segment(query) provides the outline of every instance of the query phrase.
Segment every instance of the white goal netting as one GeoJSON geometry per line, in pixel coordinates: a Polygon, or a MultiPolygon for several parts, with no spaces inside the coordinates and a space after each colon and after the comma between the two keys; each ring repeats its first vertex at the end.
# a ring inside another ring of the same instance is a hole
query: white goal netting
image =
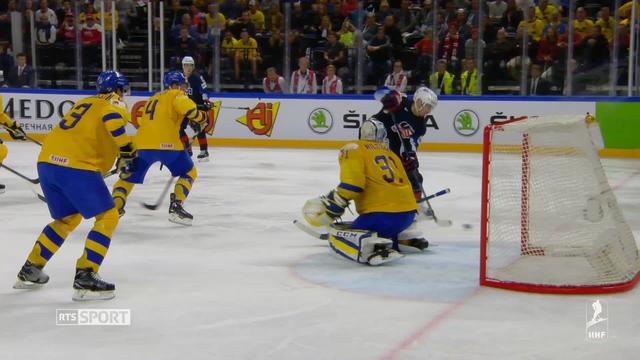
{"type": "Polygon", "coordinates": [[[604,287],[632,283],[640,271],[638,248],[630,228],[625,221],[612,190],[609,185],[583,116],[563,117],[553,116],[532,118],[501,125],[495,125],[485,139],[490,153],[484,180],[487,186],[486,197],[486,236],[483,241],[486,253],[484,266],[485,278],[488,282],[507,284],[524,284],[523,290],[540,290],[557,288],[604,287]]]}

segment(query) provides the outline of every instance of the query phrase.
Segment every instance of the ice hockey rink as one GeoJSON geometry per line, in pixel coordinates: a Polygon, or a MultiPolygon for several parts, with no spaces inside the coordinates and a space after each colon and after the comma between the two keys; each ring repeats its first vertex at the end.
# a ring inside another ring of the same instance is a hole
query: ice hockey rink
{"type": "MultiPolygon", "coordinates": [[[[121,220],[100,273],[105,279],[116,283],[116,299],[105,302],[76,303],[71,301],[74,266],[91,223],[84,222],[45,268],[52,280],[40,290],[28,292],[11,289],[17,273],[41,229],[50,221],[46,206],[35,197],[28,183],[0,168],[0,183],[7,184],[7,192],[0,197],[0,359],[417,359],[637,359],[640,348],[640,287],[622,294],[592,296],[527,294],[478,286],[481,155],[465,153],[419,153],[428,193],[449,187],[452,193],[431,202],[440,217],[453,219],[453,227],[441,228],[426,220],[419,225],[432,246],[429,250],[377,268],[351,264],[333,255],[322,241],[310,237],[292,225],[306,199],[325,193],[338,183],[337,150],[297,150],[245,148],[211,148],[212,162],[198,165],[199,175],[185,208],[195,216],[193,227],[184,227],[167,222],[168,199],[158,211],[145,210],[139,202],[155,202],[170,174],[153,167],[144,186],[138,186],[130,198],[126,216],[121,220]],[[56,326],[56,309],[131,309],[131,326],[56,326]],[[608,338],[598,341],[586,340],[587,308],[598,298],[608,311],[608,338]]],[[[640,238],[640,160],[603,159],[603,166],[637,242],[640,238]]],[[[5,164],[35,178],[36,145],[11,142],[5,164]]]]}

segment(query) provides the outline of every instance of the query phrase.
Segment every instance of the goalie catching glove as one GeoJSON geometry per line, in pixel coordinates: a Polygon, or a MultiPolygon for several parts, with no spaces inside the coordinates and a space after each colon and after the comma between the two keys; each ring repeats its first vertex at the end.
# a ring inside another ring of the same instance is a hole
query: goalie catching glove
{"type": "Polygon", "coordinates": [[[327,194],[307,201],[303,208],[303,214],[306,221],[313,226],[325,226],[330,224],[343,215],[347,206],[349,205],[349,201],[337,194],[336,190],[332,190],[327,194]]]}

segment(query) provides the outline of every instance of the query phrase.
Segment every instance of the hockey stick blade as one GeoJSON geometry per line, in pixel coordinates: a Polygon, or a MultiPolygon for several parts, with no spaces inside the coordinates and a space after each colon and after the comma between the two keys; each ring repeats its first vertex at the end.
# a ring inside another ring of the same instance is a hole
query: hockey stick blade
{"type": "Polygon", "coordinates": [[[0,168],[3,168],[17,176],[35,185],[38,185],[40,182],[39,178],[33,179],[30,178],[7,166],[3,164],[0,164],[0,168]]]}
{"type": "Polygon", "coordinates": [[[307,225],[302,222],[298,220],[293,220],[293,224],[299,229],[309,235],[318,239],[323,240],[327,240],[329,235],[327,234],[329,233],[323,233],[316,231],[307,225]]]}
{"type": "Polygon", "coordinates": [[[144,207],[149,210],[155,211],[156,210],[161,206],[163,201],[167,194],[173,182],[174,178],[173,177],[169,179],[169,180],[165,185],[162,192],[160,196],[154,204],[142,203],[140,204],[144,207]]]}

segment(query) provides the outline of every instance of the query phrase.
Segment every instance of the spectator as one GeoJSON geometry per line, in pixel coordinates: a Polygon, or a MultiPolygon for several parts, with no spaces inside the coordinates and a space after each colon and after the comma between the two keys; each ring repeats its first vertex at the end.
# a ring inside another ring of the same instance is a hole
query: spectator
{"type": "Polygon", "coordinates": [[[328,34],[333,33],[332,29],[332,25],[329,16],[324,15],[326,16],[322,16],[320,24],[316,31],[316,37],[317,43],[319,46],[325,44],[327,40],[328,34]]]}
{"type": "MultiPolygon", "coordinates": [[[[471,0],[471,8],[468,12],[466,24],[469,28],[478,27],[480,26],[480,22],[478,17],[479,11],[479,7],[480,5],[479,0],[471,0]]],[[[486,17],[487,10],[486,3],[487,2],[483,3],[483,11],[485,15],[484,16],[486,17]]]]}
{"type": "Polygon", "coordinates": [[[54,44],[56,40],[57,31],[55,26],[49,23],[49,16],[45,13],[41,13],[36,30],[36,44],[40,46],[49,46],[54,44]]]}
{"type": "Polygon", "coordinates": [[[332,29],[340,29],[343,25],[345,21],[349,21],[349,18],[342,15],[342,6],[339,0],[331,0],[334,2],[329,5],[328,9],[328,13],[331,19],[332,23],[332,29]]]}
{"type": "Polygon", "coordinates": [[[528,81],[529,87],[527,95],[547,95],[551,94],[551,85],[548,81],[541,77],[542,73],[542,68],[540,64],[534,63],[530,67],[530,76],[528,81]]]}
{"type": "Polygon", "coordinates": [[[249,11],[243,11],[241,17],[234,21],[230,22],[231,23],[229,27],[230,31],[234,34],[234,37],[239,38],[242,31],[246,29],[248,33],[251,37],[255,36],[256,30],[255,24],[252,23],[249,15],[249,11]]]}
{"type": "MultiPolygon", "coordinates": [[[[136,19],[137,15],[136,7],[133,1],[125,0],[117,0],[116,5],[116,9],[118,12],[118,16],[120,20],[119,29],[127,29],[129,26],[129,24],[137,25],[136,19]]],[[[172,23],[171,26],[175,24],[172,23]]]]}
{"type": "Polygon", "coordinates": [[[235,0],[223,0],[220,4],[220,12],[224,14],[228,20],[234,20],[241,16],[243,10],[242,6],[239,1],[235,0]]]}
{"type": "Polygon", "coordinates": [[[182,19],[180,24],[174,26],[171,30],[171,38],[173,42],[177,44],[181,35],[181,29],[186,29],[188,34],[191,38],[195,38],[197,32],[196,27],[192,25],[191,17],[188,13],[182,14],[182,19]]]}
{"type": "Polygon", "coordinates": [[[412,4],[411,0],[402,0],[400,9],[395,17],[396,19],[397,26],[402,34],[408,34],[413,32],[416,28],[417,20],[410,8],[412,4]]]}
{"type": "Polygon", "coordinates": [[[399,57],[403,44],[402,35],[400,31],[396,25],[394,16],[389,15],[384,18],[384,30],[385,34],[389,39],[391,43],[391,46],[393,50],[393,54],[395,57],[399,57]]]}
{"type": "Polygon", "coordinates": [[[433,55],[434,43],[432,33],[432,29],[426,30],[423,38],[414,45],[417,51],[417,68],[421,74],[428,74],[431,69],[433,59],[433,55]]]}
{"type": "Polygon", "coordinates": [[[232,33],[228,30],[224,32],[223,38],[221,42],[222,56],[230,61],[232,60],[235,61],[235,57],[237,45],[238,40],[234,38],[232,33]]]}
{"type": "Polygon", "coordinates": [[[609,62],[610,56],[607,38],[602,33],[600,25],[594,25],[591,29],[591,33],[583,39],[583,53],[585,69],[592,69],[605,64],[609,62]]]}
{"type": "Polygon", "coordinates": [[[435,15],[439,12],[433,9],[433,0],[424,0],[423,5],[418,17],[416,26],[418,27],[420,32],[424,34],[425,31],[429,28],[434,28],[435,15]]]}
{"type": "Polygon", "coordinates": [[[75,45],[76,33],[74,14],[68,12],[65,16],[64,21],[60,27],[58,35],[58,38],[62,40],[64,44],[68,45],[67,48],[71,48],[75,45]]]}
{"type": "Polygon", "coordinates": [[[217,2],[213,2],[208,5],[208,12],[206,15],[206,23],[209,28],[213,27],[223,31],[225,28],[226,19],[224,15],[219,10],[219,6],[217,2]]]}
{"type": "Polygon", "coordinates": [[[465,54],[467,58],[475,57],[477,53],[479,46],[484,50],[486,48],[486,44],[484,40],[479,39],[479,33],[478,28],[471,28],[471,38],[465,42],[465,54]]]}
{"type": "Polygon", "coordinates": [[[353,48],[354,33],[356,29],[349,19],[345,19],[342,24],[342,26],[339,32],[339,37],[338,41],[345,45],[346,48],[353,48]]]}
{"type": "Polygon", "coordinates": [[[346,70],[347,62],[347,54],[346,49],[343,43],[339,42],[335,33],[329,33],[328,40],[326,46],[326,51],[324,56],[324,60],[327,65],[334,65],[338,70],[339,68],[341,75],[346,70]]]}
{"type": "Polygon", "coordinates": [[[379,24],[377,22],[376,24],[375,15],[372,13],[368,13],[364,23],[362,32],[364,41],[368,42],[372,40],[374,38],[378,31],[379,24]]]}
{"type": "Polygon", "coordinates": [[[263,88],[265,93],[284,93],[286,88],[285,79],[281,76],[277,74],[275,67],[269,67],[266,72],[267,76],[263,78],[263,88]]]}
{"type": "Polygon", "coordinates": [[[176,58],[181,59],[186,56],[197,58],[199,54],[197,46],[195,39],[191,37],[187,28],[183,26],[180,30],[180,34],[177,42],[176,51],[177,49],[176,58]]]}
{"type": "Polygon", "coordinates": [[[436,68],[436,72],[431,75],[429,79],[430,87],[436,94],[441,95],[449,95],[453,94],[453,86],[454,76],[447,71],[447,61],[443,59],[437,60],[436,68]]]}
{"type": "Polygon", "coordinates": [[[94,3],[87,3],[85,6],[84,11],[80,12],[79,20],[82,24],[86,22],[86,15],[91,13],[94,17],[94,19],[97,19],[96,12],[97,12],[93,4],[94,3]]]}
{"type": "Polygon", "coordinates": [[[314,71],[308,68],[309,64],[309,60],[305,57],[301,57],[298,62],[299,69],[295,71],[291,74],[290,93],[299,94],[317,94],[317,84],[316,75],[314,71]]]}
{"type": "Polygon", "coordinates": [[[438,57],[445,60],[445,63],[447,63],[454,69],[458,69],[460,65],[459,63],[460,59],[464,58],[464,48],[463,43],[461,37],[458,32],[457,25],[456,23],[449,23],[449,30],[445,37],[440,41],[439,55],[438,57]]]}
{"type": "Polygon", "coordinates": [[[550,67],[563,56],[563,50],[558,44],[558,36],[555,29],[552,28],[546,32],[544,37],[541,40],[539,44],[536,58],[537,62],[544,65],[544,68],[550,67]]]}
{"type": "Polygon", "coordinates": [[[23,53],[19,53],[16,57],[16,64],[9,72],[7,78],[7,82],[9,87],[20,88],[31,88],[35,87],[35,74],[31,66],[27,65],[27,56],[23,53]]]}
{"type": "MultiPolygon", "coordinates": [[[[528,10],[528,17],[526,22],[528,37],[532,39],[536,42],[539,42],[542,37],[543,32],[544,28],[544,22],[536,17],[535,10],[537,8],[531,7],[528,10]]],[[[522,29],[526,25],[524,20],[519,23],[518,30],[522,29]]]]}
{"type": "Polygon", "coordinates": [[[62,6],[58,8],[55,12],[59,23],[62,24],[66,17],[66,15],[70,13],[73,14],[73,9],[71,6],[71,1],[67,0],[63,1],[62,6]]]}
{"type": "Polygon", "coordinates": [[[242,64],[249,63],[251,67],[251,73],[254,80],[257,76],[257,64],[259,56],[257,52],[257,43],[255,39],[249,35],[248,29],[242,29],[239,41],[237,43],[236,47],[237,47],[235,59],[235,75],[236,79],[240,79],[240,68],[242,64]]]}
{"type": "Polygon", "coordinates": [[[332,65],[328,65],[326,69],[326,75],[322,82],[322,94],[343,94],[343,86],[342,81],[340,77],[336,76],[336,67],[332,65]]]}
{"type": "Polygon", "coordinates": [[[205,15],[199,8],[199,7],[192,3],[191,8],[190,6],[191,25],[192,25],[197,28],[200,22],[204,19],[205,19],[205,15]]]}
{"type": "Polygon", "coordinates": [[[387,75],[384,85],[388,88],[393,90],[397,90],[398,92],[403,93],[406,91],[407,81],[407,77],[403,69],[403,63],[399,60],[395,60],[393,67],[393,72],[387,75]]]}
{"type": "Polygon", "coordinates": [[[42,14],[46,15],[50,24],[54,26],[58,26],[58,20],[57,16],[54,11],[50,8],[48,6],[48,0],[40,0],[40,3],[39,8],[35,13],[35,17],[36,21],[40,21],[41,18],[42,20],[42,14]]]}
{"type": "Polygon", "coordinates": [[[594,24],[601,27],[602,34],[606,37],[609,42],[612,40],[616,24],[615,23],[615,19],[610,16],[610,11],[609,7],[603,6],[600,11],[600,16],[594,24]]]}
{"type": "Polygon", "coordinates": [[[255,26],[256,32],[261,33],[265,31],[265,17],[262,11],[257,6],[256,0],[249,0],[248,6],[249,12],[249,17],[251,21],[255,26]]]}
{"type": "Polygon", "coordinates": [[[551,17],[553,13],[558,12],[558,10],[554,5],[550,5],[548,0],[540,0],[539,5],[535,7],[536,17],[542,21],[545,22],[551,21],[551,17]]]}
{"type": "Polygon", "coordinates": [[[492,23],[499,23],[502,19],[504,15],[507,10],[507,3],[502,0],[496,0],[488,3],[488,12],[489,18],[492,23]]]}
{"type": "Polygon", "coordinates": [[[280,32],[284,30],[284,16],[280,10],[278,3],[271,3],[268,11],[265,17],[265,25],[266,29],[272,29],[270,30],[276,29],[280,32]]]}
{"type": "Polygon", "coordinates": [[[29,29],[29,25],[31,21],[31,19],[35,12],[36,11],[32,0],[25,0],[24,2],[24,6],[22,12],[23,17],[23,21],[25,32],[28,36],[28,34],[25,30],[29,29]]]}
{"type": "Polygon", "coordinates": [[[264,46],[263,56],[264,66],[272,66],[280,69],[284,61],[284,41],[282,37],[282,34],[279,30],[275,29],[271,31],[271,35],[268,40],[264,46]]]}
{"type": "Polygon", "coordinates": [[[461,91],[459,92],[463,95],[480,96],[482,93],[478,86],[478,74],[476,64],[476,59],[469,57],[465,60],[465,64],[466,70],[461,74],[460,87],[461,91]]]}
{"type": "Polygon", "coordinates": [[[379,10],[377,14],[375,14],[376,18],[376,22],[380,23],[384,23],[385,20],[387,16],[394,16],[394,14],[391,10],[388,1],[384,0],[382,0],[379,6],[379,10]]]}
{"type": "Polygon", "coordinates": [[[514,35],[519,25],[522,21],[524,17],[522,11],[519,10],[516,5],[515,0],[507,0],[507,9],[503,16],[501,25],[507,32],[514,35]]]}
{"type": "Polygon", "coordinates": [[[579,7],[576,11],[576,18],[574,21],[574,28],[576,33],[581,35],[583,38],[591,33],[591,28],[594,26],[593,21],[587,18],[586,10],[583,7],[579,7]]]}
{"type": "Polygon", "coordinates": [[[11,13],[17,10],[15,0],[10,0],[6,3],[6,7],[2,5],[4,4],[0,4],[0,42],[6,41],[7,42],[11,40],[11,13]]]}
{"type": "Polygon", "coordinates": [[[10,72],[14,65],[14,59],[9,53],[8,55],[9,49],[8,45],[4,45],[0,44],[0,70],[3,75],[3,79],[0,80],[0,84],[6,84],[7,78],[10,72]]]}
{"type": "Polygon", "coordinates": [[[500,29],[496,34],[496,41],[488,45],[484,56],[486,60],[485,71],[484,71],[487,76],[487,81],[492,80],[504,80],[508,79],[507,72],[507,63],[516,56],[516,45],[512,39],[507,38],[506,30],[500,29]]]}
{"type": "Polygon", "coordinates": [[[81,42],[83,46],[96,46],[101,44],[101,40],[102,28],[96,22],[93,14],[89,13],[90,14],[86,14],[86,21],[84,25],[81,30],[81,42]]]}
{"type": "MultiPolygon", "coordinates": [[[[368,70],[369,78],[374,77],[377,75],[387,73],[390,66],[390,62],[391,46],[389,38],[385,35],[385,31],[384,27],[379,27],[375,37],[371,40],[366,48],[369,57],[368,70]]],[[[375,84],[380,81],[374,79],[375,84]]]]}
{"type": "Polygon", "coordinates": [[[456,12],[457,16],[455,23],[453,23],[457,25],[457,30],[460,37],[462,42],[466,39],[470,37],[470,33],[471,29],[470,27],[467,23],[467,15],[465,9],[460,8],[462,9],[458,9],[457,14],[456,12]]]}
{"type": "MultiPolygon", "coordinates": [[[[186,13],[188,16],[188,11],[181,6],[180,0],[172,0],[169,9],[169,14],[168,19],[170,19],[170,24],[172,29],[177,26],[181,25],[183,17],[186,13]]],[[[180,33],[177,29],[175,33],[180,33]]],[[[176,40],[179,34],[176,34],[176,40]]],[[[189,25],[191,21],[189,17],[189,25]]]]}
{"type": "Polygon", "coordinates": [[[543,33],[547,33],[550,29],[554,29],[557,35],[561,35],[566,33],[567,28],[565,23],[562,20],[559,11],[555,11],[555,12],[551,14],[551,18],[550,20],[545,26],[543,30],[543,33]]]}
{"type": "Polygon", "coordinates": [[[358,7],[358,0],[344,0],[342,3],[342,13],[343,17],[347,17],[352,15],[358,7]]]}

